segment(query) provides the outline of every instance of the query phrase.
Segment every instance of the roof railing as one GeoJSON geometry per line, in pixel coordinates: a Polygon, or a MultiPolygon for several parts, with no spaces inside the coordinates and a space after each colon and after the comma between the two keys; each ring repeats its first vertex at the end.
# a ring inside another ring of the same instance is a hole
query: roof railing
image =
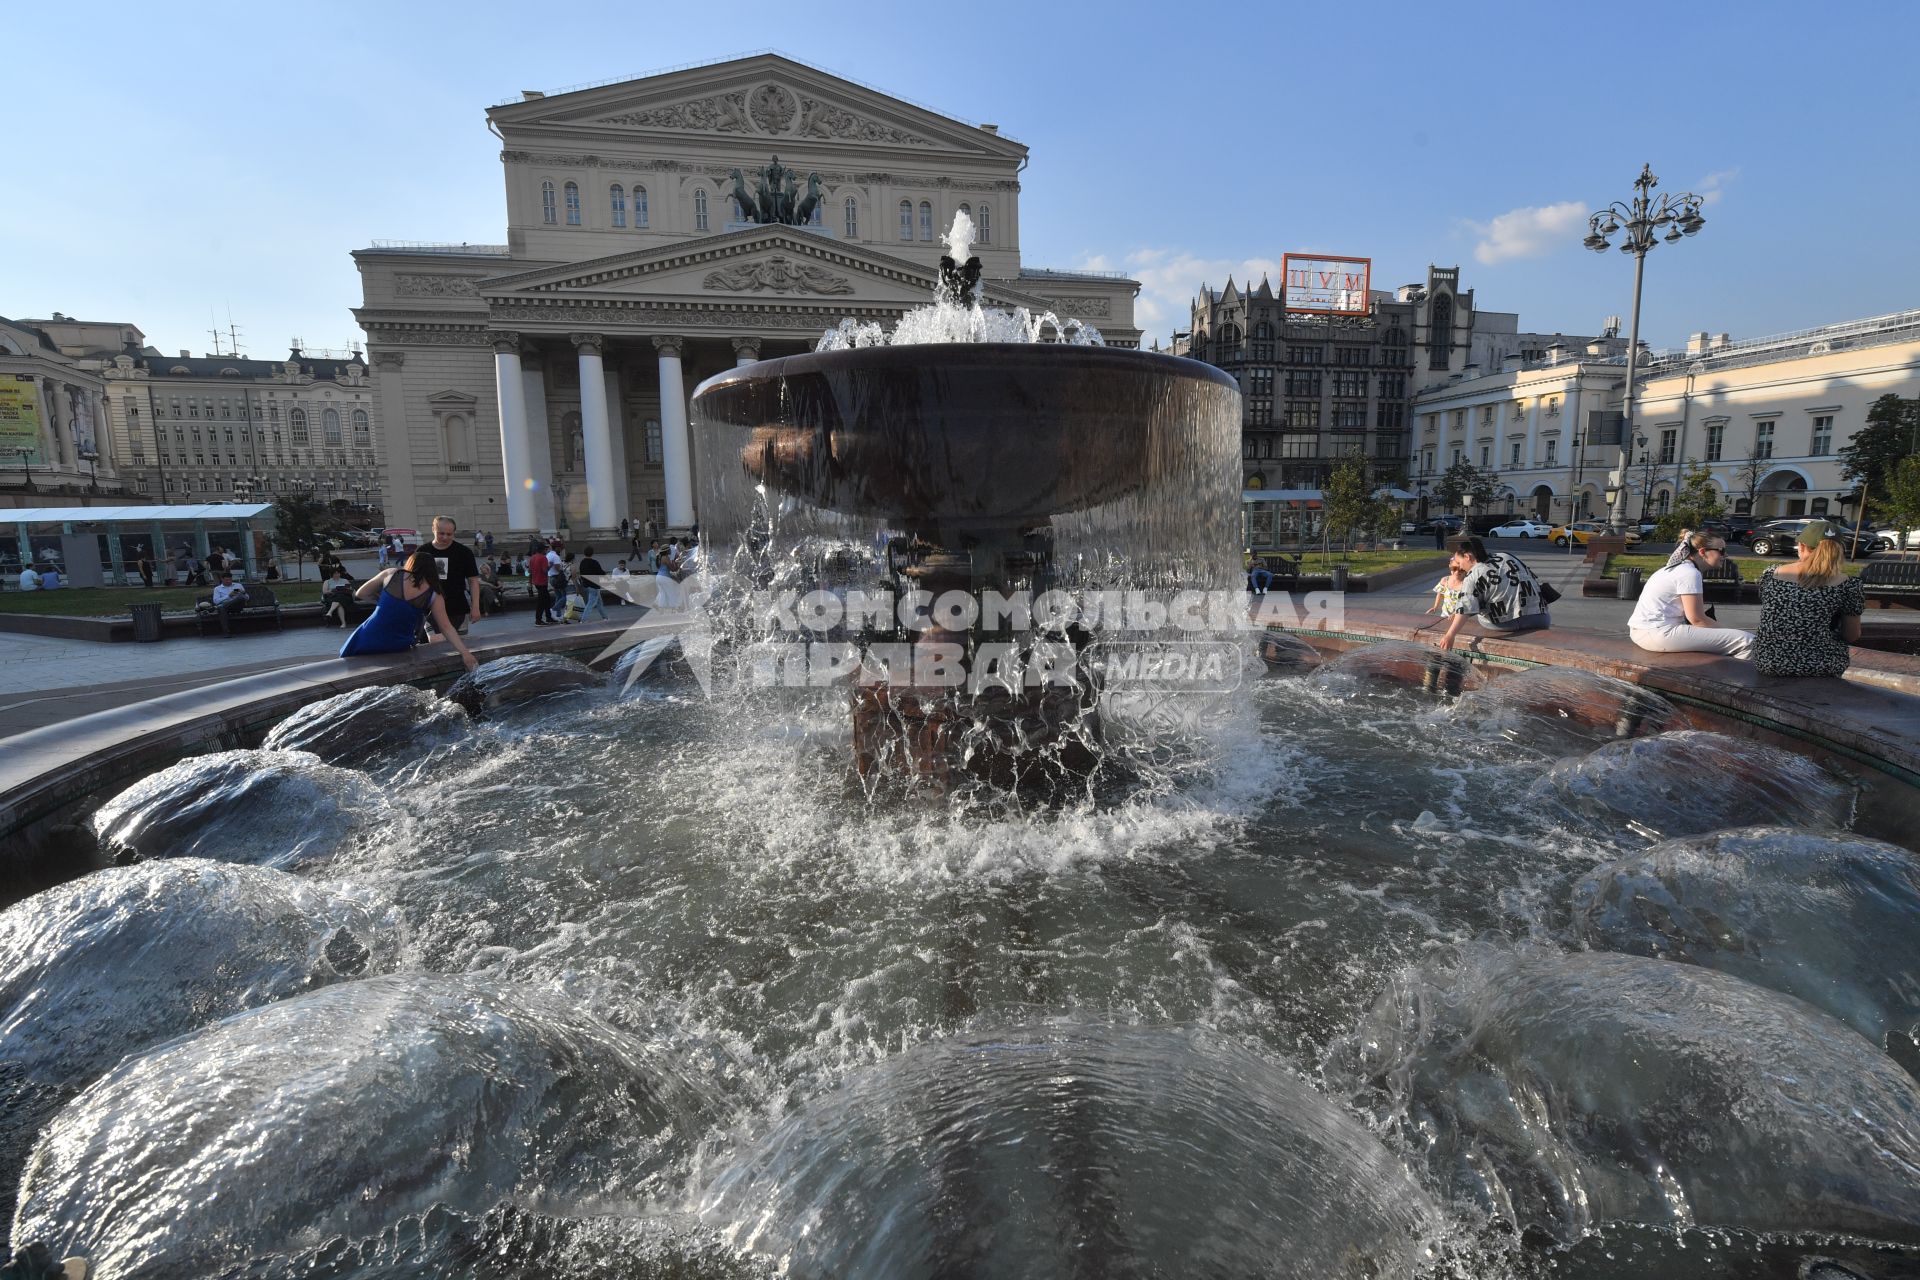
{"type": "Polygon", "coordinates": [[[503,244],[477,244],[376,239],[364,251],[502,257],[510,256],[510,247],[503,244]]]}

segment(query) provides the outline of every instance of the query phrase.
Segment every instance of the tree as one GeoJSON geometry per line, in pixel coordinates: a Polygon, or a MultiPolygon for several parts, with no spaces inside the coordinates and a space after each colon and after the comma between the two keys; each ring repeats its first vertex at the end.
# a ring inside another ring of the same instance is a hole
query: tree
{"type": "Polygon", "coordinates": [[[1360,451],[1355,450],[1338,459],[1323,491],[1325,529],[1329,537],[1341,539],[1345,549],[1350,549],[1353,535],[1372,526],[1375,516],[1367,460],[1360,451]]]}
{"type": "Polygon", "coordinates": [[[304,559],[309,554],[316,555],[330,546],[321,534],[321,523],[327,514],[326,507],[309,492],[282,495],[275,499],[273,506],[275,525],[274,541],[282,548],[294,550],[297,558],[296,581],[303,575],[304,559]]]}
{"type": "Polygon", "coordinates": [[[1839,453],[1844,477],[1875,492],[1884,491],[1890,475],[1900,461],[1920,451],[1920,399],[1907,400],[1891,393],[1878,397],[1869,409],[1865,424],[1839,453]]]}
{"type": "Polygon", "coordinates": [[[1463,460],[1452,465],[1442,476],[1436,486],[1436,498],[1448,509],[1458,508],[1467,496],[1471,496],[1475,504],[1483,506],[1490,503],[1499,484],[1499,475],[1495,471],[1483,469],[1463,460]]]}
{"type": "Polygon", "coordinates": [[[1873,504],[1875,510],[1893,523],[1899,531],[1899,544],[1902,550],[1907,550],[1907,532],[1920,523],[1920,457],[1910,456],[1899,460],[1888,474],[1885,483],[1885,496],[1873,504]]]}
{"type": "Polygon", "coordinates": [[[1771,459],[1750,457],[1734,470],[1733,477],[1738,491],[1744,494],[1748,514],[1753,513],[1756,502],[1759,483],[1771,468],[1771,459]]]}
{"type": "Polygon", "coordinates": [[[1706,521],[1719,517],[1724,509],[1708,468],[1696,461],[1689,460],[1688,468],[1670,511],[1657,522],[1656,536],[1663,541],[1677,539],[1680,529],[1698,530],[1706,521]]]}

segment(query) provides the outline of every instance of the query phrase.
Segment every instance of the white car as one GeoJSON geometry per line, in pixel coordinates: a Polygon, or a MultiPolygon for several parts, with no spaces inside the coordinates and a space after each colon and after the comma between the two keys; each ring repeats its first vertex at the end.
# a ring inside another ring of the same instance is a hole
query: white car
{"type": "Polygon", "coordinates": [[[1547,537],[1553,527],[1543,522],[1528,519],[1514,521],[1491,529],[1488,536],[1499,538],[1522,538],[1547,537]]]}

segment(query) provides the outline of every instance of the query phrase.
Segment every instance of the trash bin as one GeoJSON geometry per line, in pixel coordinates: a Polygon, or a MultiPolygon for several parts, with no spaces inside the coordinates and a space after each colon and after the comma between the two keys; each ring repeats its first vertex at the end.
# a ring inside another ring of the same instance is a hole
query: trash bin
{"type": "Polygon", "coordinates": [[[130,610],[133,628],[135,642],[159,642],[162,638],[162,606],[157,603],[134,604],[130,610]]]}
{"type": "Polygon", "coordinates": [[[1349,569],[1345,564],[1331,568],[1331,590],[1338,592],[1346,592],[1349,569]]]}
{"type": "Polygon", "coordinates": [[[1624,567],[1619,570],[1616,578],[1617,598],[1624,600],[1636,599],[1641,590],[1642,580],[1642,570],[1632,567],[1624,567]]]}

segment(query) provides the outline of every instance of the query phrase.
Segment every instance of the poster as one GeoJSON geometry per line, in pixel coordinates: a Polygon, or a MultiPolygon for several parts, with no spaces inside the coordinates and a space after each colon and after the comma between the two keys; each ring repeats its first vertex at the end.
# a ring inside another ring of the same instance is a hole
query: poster
{"type": "Polygon", "coordinates": [[[39,463],[40,424],[35,381],[32,375],[0,373],[0,465],[27,463],[39,463]]]}
{"type": "Polygon", "coordinates": [[[76,456],[84,460],[90,456],[98,458],[97,438],[91,394],[83,388],[70,387],[68,391],[71,432],[76,448],[76,456]]]}

